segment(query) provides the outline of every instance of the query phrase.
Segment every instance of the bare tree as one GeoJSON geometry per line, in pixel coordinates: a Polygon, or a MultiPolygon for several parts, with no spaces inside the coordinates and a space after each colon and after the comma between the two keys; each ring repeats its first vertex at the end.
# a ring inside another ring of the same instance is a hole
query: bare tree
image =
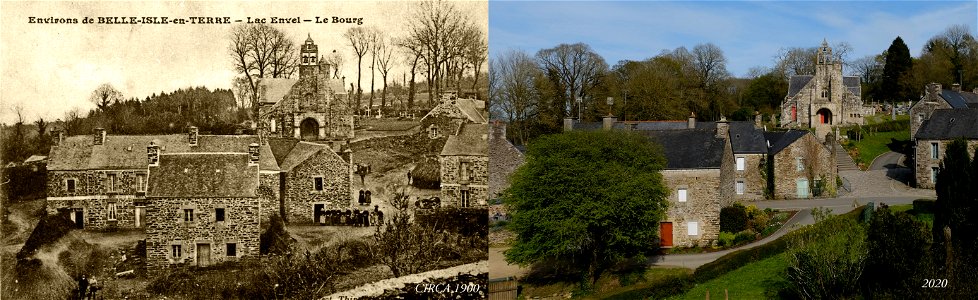
{"type": "Polygon", "coordinates": [[[869,83],[879,81],[882,75],[883,56],[879,55],[869,55],[850,62],[851,68],[851,73],[860,76],[863,82],[869,83]]]}
{"type": "Polygon", "coordinates": [[[383,41],[385,38],[382,32],[375,28],[371,27],[368,31],[368,47],[371,58],[371,64],[370,68],[371,72],[371,77],[370,96],[368,104],[368,109],[373,109],[373,105],[375,97],[375,78],[376,68],[379,57],[379,53],[381,49],[383,41]]]}
{"type": "Polygon", "coordinates": [[[400,39],[395,43],[404,50],[406,58],[405,64],[410,65],[410,79],[408,89],[408,101],[407,105],[408,109],[412,109],[414,104],[416,89],[416,82],[417,68],[424,54],[423,46],[416,40],[408,38],[400,39]]]}
{"type": "Polygon", "coordinates": [[[68,135],[75,134],[79,125],[81,112],[78,108],[73,108],[65,112],[64,122],[64,126],[63,130],[64,130],[66,136],[68,135]]]}
{"type": "Polygon", "coordinates": [[[109,83],[103,83],[96,88],[93,92],[90,97],[90,101],[94,103],[101,112],[105,113],[107,108],[111,105],[121,100],[123,96],[121,92],[116,89],[109,83]]]}
{"type": "Polygon", "coordinates": [[[362,72],[362,63],[363,57],[368,53],[370,42],[370,33],[368,29],[363,27],[352,27],[344,33],[344,37],[349,41],[357,57],[357,68],[356,93],[356,106],[358,110],[361,104],[362,94],[361,80],[362,72]]]}
{"type": "Polygon", "coordinates": [[[720,81],[725,79],[730,76],[726,69],[726,59],[721,49],[712,43],[700,44],[695,46],[692,51],[694,66],[701,82],[701,87],[705,89],[712,89],[720,81]]]}
{"type": "Polygon", "coordinates": [[[475,34],[467,43],[466,57],[470,65],[472,65],[474,73],[472,88],[478,95],[478,86],[479,78],[483,64],[485,63],[488,57],[488,44],[487,37],[477,28],[473,26],[475,34]]]}
{"type": "Polygon", "coordinates": [[[330,54],[326,56],[327,63],[331,66],[333,75],[333,79],[341,79],[341,68],[344,62],[343,56],[339,54],[335,49],[330,54]]]}
{"type": "Polygon", "coordinates": [[[575,99],[586,99],[590,91],[599,81],[601,76],[607,71],[608,67],[603,58],[592,50],[587,44],[579,43],[575,44],[561,44],[553,48],[543,49],[537,52],[536,56],[540,64],[546,72],[554,74],[558,80],[558,84],[563,87],[567,102],[565,106],[565,116],[573,113],[575,107],[580,111],[580,104],[575,106],[575,99]]]}
{"type": "Polygon", "coordinates": [[[490,110],[496,119],[504,119],[509,123],[514,137],[522,144],[526,144],[528,137],[528,126],[536,114],[536,110],[539,100],[539,94],[535,85],[535,80],[543,74],[531,56],[525,52],[517,50],[511,50],[496,57],[490,64],[490,110]]]}
{"type": "MultiPolygon", "coordinates": [[[[294,42],[282,32],[270,26],[262,24],[242,24],[234,27],[231,32],[229,50],[236,71],[243,76],[250,89],[249,99],[251,104],[253,117],[257,119],[259,111],[258,98],[259,93],[258,89],[260,78],[287,78],[293,76],[298,67],[298,58],[296,54],[294,42]]],[[[261,126],[261,122],[257,123],[261,126]]]]}
{"type": "Polygon", "coordinates": [[[390,70],[395,66],[395,61],[392,60],[395,50],[391,42],[385,37],[381,36],[379,40],[380,46],[377,53],[379,56],[377,61],[382,78],[383,84],[383,90],[381,100],[381,109],[385,108],[387,104],[386,100],[388,81],[388,77],[390,70]]]}
{"type": "Polygon", "coordinates": [[[464,30],[470,22],[471,17],[457,9],[454,3],[442,1],[424,1],[418,5],[409,20],[408,31],[408,38],[421,47],[424,54],[421,58],[426,67],[427,81],[429,88],[429,102],[433,100],[434,94],[440,94],[450,72],[450,64],[461,55],[459,44],[464,30]]]}

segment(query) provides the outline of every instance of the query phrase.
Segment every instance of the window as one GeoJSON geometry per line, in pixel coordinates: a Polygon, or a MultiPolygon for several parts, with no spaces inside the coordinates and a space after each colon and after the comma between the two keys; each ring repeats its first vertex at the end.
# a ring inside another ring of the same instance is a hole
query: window
{"type": "Polygon", "coordinates": [[[117,212],[117,204],[114,202],[110,202],[108,203],[107,212],[107,219],[111,221],[112,220],[116,220],[117,212]]]}
{"type": "Polygon", "coordinates": [[[237,256],[236,249],[236,243],[227,243],[226,249],[227,248],[226,252],[226,256],[231,257],[237,256]]]}
{"type": "Polygon", "coordinates": [[[317,191],[323,191],[324,188],[323,177],[315,177],[314,180],[314,189],[317,191]]]}
{"type": "Polygon", "coordinates": [[[804,171],[805,167],[804,166],[804,159],[800,157],[796,157],[796,171],[804,171]]]}
{"type": "Polygon", "coordinates": [[[430,128],[429,126],[429,138],[437,138],[439,134],[438,133],[438,127],[434,125],[433,124],[430,128]]]}
{"type": "Polygon", "coordinates": [[[745,184],[744,180],[737,180],[736,183],[736,193],[739,195],[743,195],[745,192],[745,184]]]}
{"type": "Polygon", "coordinates": [[[463,207],[469,207],[470,195],[469,191],[467,190],[463,190],[461,191],[460,202],[460,206],[463,207]]]}
{"type": "Polygon", "coordinates": [[[462,181],[470,181],[471,177],[469,167],[470,163],[468,162],[461,162],[459,165],[459,179],[462,181]]]}
{"type": "Polygon", "coordinates": [[[216,208],[215,211],[215,222],[221,222],[225,221],[225,208],[216,208]]]}
{"type": "Polygon", "coordinates": [[[689,222],[687,223],[687,227],[688,235],[690,236],[694,236],[698,235],[698,222],[689,222]]]}
{"type": "Polygon", "coordinates": [[[678,191],[678,202],[686,202],[687,200],[687,189],[685,188],[680,188],[678,191]]]}
{"type": "Polygon", "coordinates": [[[939,159],[939,152],[940,148],[939,143],[935,142],[932,142],[931,145],[931,159],[939,159]]]}
{"type": "Polygon", "coordinates": [[[744,171],[745,169],[745,158],[743,157],[737,157],[736,160],[736,170],[739,171],[744,171]]]}
{"type": "Polygon", "coordinates": [[[137,174],[136,176],[137,192],[145,192],[146,190],[146,175],[144,174],[137,174]]]}
{"type": "Polygon", "coordinates": [[[276,121],[275,119],[271,119],[270,126],[270,131],[272,132],[276,132],[276,121]]]}
{"type": "Polygon", "coordinates": [[[194,218],[193,209],[183,209],[184,217],[184,222],[193,222],[194,220],[194,218]]]}
{"type": "Polygon", "coordinates": [[[177,259],[182,257],[182,246],[180,245],[171,245],[171,257],[173,258],[177,258],[177,259]]]}
{"type": "Polygon", "coordinates": [[[76,180],[74,179],[67,179],[66,182],[66,188],[67,192],[75,192],[76,190],[76,180]]]}
{"type": "Polygon", "coordinates": [[[116,191],[116,183],[117,175],[115,174],[108,174],[107,177],[106,183],[106,187],[108,192],[112,192],[116,191]]]}
{"type": "Polygon", "coordinates": [[[930,178],[932,183],[936,183],[937,179],[937,176],[939,172],[939,168],[937,167],[932,167],[931,170],[930,178]]]}

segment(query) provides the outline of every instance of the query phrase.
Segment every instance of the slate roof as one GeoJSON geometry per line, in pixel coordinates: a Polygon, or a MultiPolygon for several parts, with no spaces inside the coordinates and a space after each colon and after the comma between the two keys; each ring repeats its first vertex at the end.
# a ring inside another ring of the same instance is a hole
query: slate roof
{"type": "Polygon", "coordinates": [[[332,151],[327,145],[301,141],[294,145],[294,146],[284,158],[279,166],[282,171],[289,171],[303,162],[310,157],[322,151],[328,151],[332,153],[332,151]]]}
{"type": "Polygon", "coordinates": [[[94,145],[92,135],[84,135],[68,137],[57,146],[52,147],[49,157],[48,170],[77,170],[100,169],[129,169],[146,168],[147,162],[146,147],[152,142],[161,147],[162,153],[215,152],[232,152],[247,153],[249,144],[258,143],[258,137],[253,135],[198,135],[198,146],[190,147],[187,134],[173,134],[171,135],[107,135],[103,145],[94,145]]]}
{"type": "Polygon", "coordinates": [[[456,99],[456,104],[461,110],[472,122],[479,123],[488,123],[487,117],[485,114],[486,111],[485,106],[485,101],[478,100],[472,99],[456,99]]]}
{"type": "Polygon", "coordinates": [[[283,98],[298,81],[298,79],[282,78],[263,78],[259,83],[260,99],[261,103],[276,103],[283,99],[283,98]]]}
{"type": "Polygon", "coordinates": [[[811,80],[815,76],[811,75],[795,75],[790,78],[789,82],[788,93],[787,97],[793,97],[805,87],[811,80]]]}
{"type": "MultiPolygon", "coordinates": [[[[966,93],[949,90],[945,89],[940,94],[941,98],[945,99],[948,104],[953,108],[968,108],[969,98],[974,98],[965,95],[966,93]]],[[[975,97],[975,99],[969,99],[977,103],[978,103],[978,96],[975,97]]],[[[968,94],[972,93],[967,93],[968,94]]]]}
{"type": "Polygon", "coordinates": [[[843,85],[847,87],[848,90],[856,96],[861,96],[861,83],[860,85],[861,79],[856,76],[843,76],[843,85]]]}
{"type": "Polygon", "coordinates": [[[782,132],[764,132],[763,135],[766,141],[765,147],[769,142],[770,146],[767,152],[771,155],[775,155],[809,133],[808,131],[798,130],[789,130],[782,132]]]}
{"type": "Polygon", "coordinates": [[[271,149],[274,158],[279,166],[282,164],[285,158],[296,144],[300,141],[293,138],[269,138],[267,142],[271,149]]]}
{"type": "Polygon", "coordinates": [[[939,109],[934,111],[930,118],[922,123],[920,128],[915,136],[916,139],[931,140],[946,140],[958,138],[974,139],[978,139],[978,109],[965,108],[967,109],[939,109]]]}
{"type": "Polygon", "coordinates": [[[468,123],[463,125],[460,132],[457,135],[449,136],[440,155],[445,156],[488,156],[488,134],[489,132],[487,124],[472,124],[468,123]]]}
{"type": "Polygon", "coordinates": [[[176,198],[211,198],[226,197],[230,198],[249,197],[257,197],[257,190],[259,185],[258,166],[249,165],[249,155],[245,153],[184,153],[182,154],[164,154],[160,156],[159,166],[154,168],[149,172],[147,197],[176,198]]]}
{"type": "Polygon", "coordinates": [[[754,123],[745,121],[736,121],[734,122],[730,122],[730,133],[732,152],[736,154],[760,154],[767,153],[766,144],[763,131],[754,127],[754,123]]]}
{"type": "Polygon", "coordinates": [[[573,122],[573,130],[593,131],[598,130],[602,130],[603,128],[603,123],[601,122],[582,122],[575,120],[573,122]]]}
{"type": "Polygon", "coordinates": [[[614,129],[619,129],[648,130],[670,130],[687,129],[688,125],[688,121],[630,121],[616,122],[613,126],[614,129]]]}
{"type": "Polygon", "coordinates": [[[47,158],[47,156],[36,155],[32,155],[24,161],[24,164],[37,163],[45,161],[47,158]]]}
{"type": "Polygon", "coordinates": [[[665,169],[718,169],[721,165],[724,149],[724,140],[715,136],[715,132],[711,130],[686,129],[682,130],[641,131],[654,142],[660,145],[667,160],[667,165],[665,169]]]}

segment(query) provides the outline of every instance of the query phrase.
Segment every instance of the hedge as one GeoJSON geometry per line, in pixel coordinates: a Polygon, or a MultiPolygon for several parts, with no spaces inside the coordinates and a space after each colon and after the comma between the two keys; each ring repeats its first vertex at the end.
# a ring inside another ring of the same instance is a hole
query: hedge
{"type": "Polygon", "coordinates": [[[437,230],[445,230],[455,232],[465,236],[487,236],[488,232],[488,208],[471,208],[444,207],[433,209],[417,210],[415,215],[417,223],[422,226],[435,228],[437,230]]]}

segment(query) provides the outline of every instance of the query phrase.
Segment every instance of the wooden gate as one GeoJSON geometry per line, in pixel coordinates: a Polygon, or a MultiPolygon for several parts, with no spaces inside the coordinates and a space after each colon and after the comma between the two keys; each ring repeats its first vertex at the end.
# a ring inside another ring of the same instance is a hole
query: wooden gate
{"type": "Polygon", "coordinates": [[[518,296],[518,283],[515,277],[507,277],[501,278],[490,279],[488,282],[489,296],[489,300],[515,300],[518,296]]]}

